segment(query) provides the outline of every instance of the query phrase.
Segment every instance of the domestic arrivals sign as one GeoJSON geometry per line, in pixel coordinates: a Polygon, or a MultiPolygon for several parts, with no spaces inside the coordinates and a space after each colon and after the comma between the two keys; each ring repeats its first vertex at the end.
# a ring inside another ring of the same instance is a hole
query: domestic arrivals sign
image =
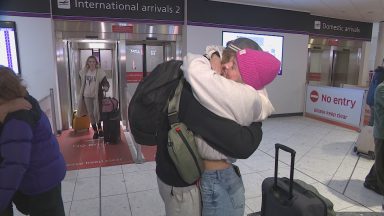
{"type": "Polygon", "coordinates": [[[362,40],[370,41],[372,36],[372,23],[361,22],[331,18],[325,17],[315,16],[311,16],[312,20],[312,27],[313,28],[309,29],[310,34],[317,35],[332,36],[343,37],[362,40]]]}
{"type": "Polygon", "coordinates": [[[360,89],[341,88],[322,86],[307,86],[306,107],[305,112],[319,117],[351,126],[358,128],[360,125],[361,116],[363,104],[364,90],[360,89]]]}
{"type": "Polygon", "coordinates": [[[52,14],[54,18],[68,18],[70,17],[78,19],[113,19],[118,20],[131,19],[147,21],[149,20],[169,22],[183,22],[184,16],[184,0],[164,0],[160,1],[152,0],[112,0],[114,1],[106,0],[52,0],[52,14]]]}

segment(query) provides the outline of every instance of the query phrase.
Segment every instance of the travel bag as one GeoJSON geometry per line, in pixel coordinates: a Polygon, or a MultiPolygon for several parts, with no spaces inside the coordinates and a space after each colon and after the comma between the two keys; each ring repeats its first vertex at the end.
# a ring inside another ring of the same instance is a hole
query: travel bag
{"type": "Polygon", "coordinates": [[[118,144],[120,141],[121,136],[120,135],[120,121],[121,119],[119,107],[119,102],[116,98],[110,97],[104,97],[102,100],[101,118],[103,122],[104,142],[110,143],[113,144],[118,144]]]}
{"type": "Polygon", "coordinates": [[[361,131],[356,141],[356,145],[353,150],[357,155],[361,155],[371,159],[374,160],[375,158],[375,147],[373,133],[373,127],[371,126],[364,126],[361,130],[361,131]]]}
{"type": "Polygon", "coordinates": [[[163,127],[168,127],[167,120],[167,114],[168,100],[170,96],[175,90],[183,76],[183,72],[180,68],[183,62],[180,60],[171,60],[160,64],[155,67],[150,74],[146,77],[138,84],[137,88],[130,101],[128,109],[128,117],[131,131],[136,143],[143,145],[157,145],[157,140],[160,133],[164,133],[165,137],[168,130],[163,127]]]}
{"type": "Polygon", "coordinates": [[[90,120],[88,116],[87,115],[83,116],[77,116],[77,111],[75,110],[72,115],[72,128],[74,129],[75,133],[84,131],[88,131],[88,130],[90,126],[90,120]]]}
{"type": "Polygon", "coordinates": [[[168,104],[168,118],[170,126],[168,133],[168,143],[167,147],[169,155],[179,173],[181,178],[188,184],[192,184],[197,181],[200,177],[204,169],[203,161],[198,151],[194,135],[192,131],[190,131],[184,123],[180,122],[179,115],[179,106],[181,94],[185,80],[181,79],[173,95],[171,95],[168,104]]]}
{"type": "Polygon", "coordinates": [[[120,133],[121,133],[120,122],[121,117],[120,116],[120,111],[116,111],[116,112],[109,113],[103,116],[106,118],[104,119],[103,120],[104,143],[105,142],[113,144],[117,144],[120,143],[121,136],[120,133]]]}
{"type": "Polygon", "coordinates": [[[315,187],[299,180],[293,180],[294,169],[295,151],[288,147],[277,143],[275,146],[275,170],[274,177],[267,177],[262,183],[262,200],[261,215],[266,216],[332,216],[336,215],[333,209],[333,203],[318,192],[315,187]],[[277,178],[278,170],[278,157],[279,149],[289,152],[291,156],[290,178],[277,178]]]}

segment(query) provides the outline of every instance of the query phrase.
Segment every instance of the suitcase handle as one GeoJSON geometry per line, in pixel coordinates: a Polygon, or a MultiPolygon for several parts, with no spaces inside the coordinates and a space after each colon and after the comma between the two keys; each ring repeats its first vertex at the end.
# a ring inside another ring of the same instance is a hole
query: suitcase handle
{"type": "Polygon", "coordinates": [[[290,178],[289,195],[289,199],[292,199],[293,197],[293,183],[294,165],[296,151],[284,145],[277,143],[275,145],[275,164],[274,183],[274,187],[277,188],[277,183],[278,169],[278,165],[279,149],[283,150],[291,154],[291,159],[290,174],[290,178]]]}

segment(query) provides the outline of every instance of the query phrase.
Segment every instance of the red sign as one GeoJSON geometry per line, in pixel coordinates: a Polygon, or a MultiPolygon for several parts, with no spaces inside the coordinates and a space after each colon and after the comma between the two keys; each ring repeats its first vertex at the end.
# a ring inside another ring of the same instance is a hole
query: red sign
{"type": "Polygon", "coordinates": [[[112,28],[112,32],[125,33],[132,33],[133,31],[133,26],[125,26],[113,25],[112,28]]]}
{"type": "Polygon", "coordinates": [[[328,45],[331,46],[338,46],[338,40],[336,39],[329,39],[328,41],[328,45]]]}
{"type": "Polygon", "coordinates": [[[317,102],[319,97],[319,95],[317,91],[313,90],[310,95],[310,98],[312,102],[317,102]]]}
{"type": "Polygon", "coordinates": [[[126,72],[126,77],[125,75],[127,83],[136,83],[140,82],[143,78],[143,72],[126,72]]]}
{"type": "Polygon", "coordinates": [[[307,76],[308,81],[320,81],[321,79],[321,73],[320,73],[310,72],[312,73],[308,73],[307,76]]]}

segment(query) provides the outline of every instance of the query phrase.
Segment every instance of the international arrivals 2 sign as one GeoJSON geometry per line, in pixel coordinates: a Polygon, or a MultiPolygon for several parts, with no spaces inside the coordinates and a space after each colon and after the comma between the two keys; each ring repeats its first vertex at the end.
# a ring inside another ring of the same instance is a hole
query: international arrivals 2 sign
{"type": "Polygon", "coordinates": [[[86,20],[89,19],[93,20],[97,19],[124,20],[132,20],[148,22],[148,21],[153,20],[159,22],[163,21],[170,22],[182,23],[184,16],[184,1],[180,0],[157,1],[155,0],[112,0],[114,1],[106,0],[52,0],[52,14],[54,18],[73,19],[82,19],[86,20]]]}

